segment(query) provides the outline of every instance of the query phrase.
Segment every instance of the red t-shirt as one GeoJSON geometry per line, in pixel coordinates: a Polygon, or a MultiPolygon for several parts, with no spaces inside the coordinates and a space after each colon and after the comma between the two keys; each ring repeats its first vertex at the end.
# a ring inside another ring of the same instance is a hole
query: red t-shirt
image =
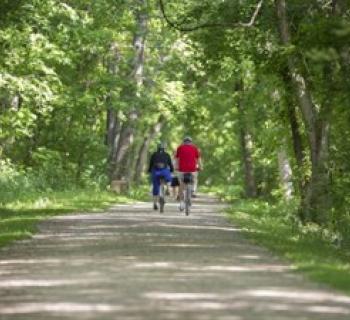
{"type": "Polygon", "coordinates": [[[175,156],[178,162],[178,170],[181,172],[196,172],[197,170],[197,163],[200,156],[200,152],[199,150],[195,145],[191,144],[181,144],[177,149],[175,156]]]}

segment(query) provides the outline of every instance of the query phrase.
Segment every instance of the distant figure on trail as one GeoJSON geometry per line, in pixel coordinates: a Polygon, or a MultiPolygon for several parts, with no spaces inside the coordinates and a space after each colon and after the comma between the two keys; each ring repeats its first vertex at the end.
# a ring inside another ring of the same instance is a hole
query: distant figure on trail
{"type": "Polygon", "coordinates": [[[151,174],[151,178],[153,187],[152,191],[153,197],[153,209],[158,211],[158,206],[157,204],[159,199],[160,185],[160,181],[162,178],[166,181],[168,189],[167,188],[167,193],[169,193],[170,184],[172,180],[172,176],[171,174],[174,170],[174,169],[170,155],[165,151],[165,144],[159,143],[157,147],[157,151],[152,154],[150,160],[148,172],[151,174]]]}
{"type": "Polygon", "coordinates": [[[179,189],[180,201],[180,210],[183,211],[185,206],[184,201],[184,184],[183,179],[185,173],[192,173],[194,181],[193,182],[193,197],[196,197],[197,188],[198,184],[198,173],[202,168],[202,163],[200,151],[196,145],[192,143],[192,139],[189,137],[185,137],[182,144],[177,148],[175,156],[176,162],[176,168],[179,173],[179,179],[180,185],[179,189]]]}

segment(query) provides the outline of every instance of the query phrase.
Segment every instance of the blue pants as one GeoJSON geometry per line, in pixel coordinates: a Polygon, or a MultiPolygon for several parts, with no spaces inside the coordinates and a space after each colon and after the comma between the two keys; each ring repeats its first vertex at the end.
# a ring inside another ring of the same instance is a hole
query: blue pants
{"type": "Polygon", "coordinates": [[[164,168],[162,169],[153,169],[152,172],[152,176],[153,192],[153,196],[157,196],[159,195],[160,187],[160,179],[162,178],[168,183],[170,183],[172,179],[172,176],[170,171],[168,168],[164,168]]]}

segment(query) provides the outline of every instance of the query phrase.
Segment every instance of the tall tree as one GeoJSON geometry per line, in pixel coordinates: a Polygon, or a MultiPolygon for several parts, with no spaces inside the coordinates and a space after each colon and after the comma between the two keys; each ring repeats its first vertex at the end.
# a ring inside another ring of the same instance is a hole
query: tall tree
{"type": "Polygon", "coordinates": [[[140,116],[141,112],[139,103],[142,93],[142,88],[144,81],[145,46],[146,44],[147,26],[148,18],[147,9],[145,0],[138,0],[135,11],[134,12],[136,25],[133,40],[134,56],[132,64],[132,71],[131,76],[134,82],[134,87],[132,91],[134,97],[131,101],[130,111],[128,111],[126,121],[122,124],[119,135],[118,145],[113,158],[114,161],[113,166],[113,178],[118,179],[125,178],[127,171],[126,165],[127,161],[126,157],[131,146],[134,140],[136,122],[140,116]]]}

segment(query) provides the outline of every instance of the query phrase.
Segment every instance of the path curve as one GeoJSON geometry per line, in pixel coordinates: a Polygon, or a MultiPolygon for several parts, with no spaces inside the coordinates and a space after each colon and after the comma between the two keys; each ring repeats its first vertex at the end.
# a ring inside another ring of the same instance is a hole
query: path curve
{"type": "Polygon", "coordinates": [[[265,249],[255,246],[244,238],[240,229],[230,224],[221,212],[222,205],[212,198],[204,197],[195,201],[191,216],[187,217],[180,213],[175,204],[168,204],[166,213],[161,215],[150,210],[150,204],[142,203],[115,206],[105,213],[73,215],[57,217],[40,224],[40,232],[31,239],[17,242],[0,250],[0,320],[42,320],[59,319],[90,320],[272,320],[350,320],[350,298],[308,281],[294,272],[291,267],[272,255],[265,249]]]}

